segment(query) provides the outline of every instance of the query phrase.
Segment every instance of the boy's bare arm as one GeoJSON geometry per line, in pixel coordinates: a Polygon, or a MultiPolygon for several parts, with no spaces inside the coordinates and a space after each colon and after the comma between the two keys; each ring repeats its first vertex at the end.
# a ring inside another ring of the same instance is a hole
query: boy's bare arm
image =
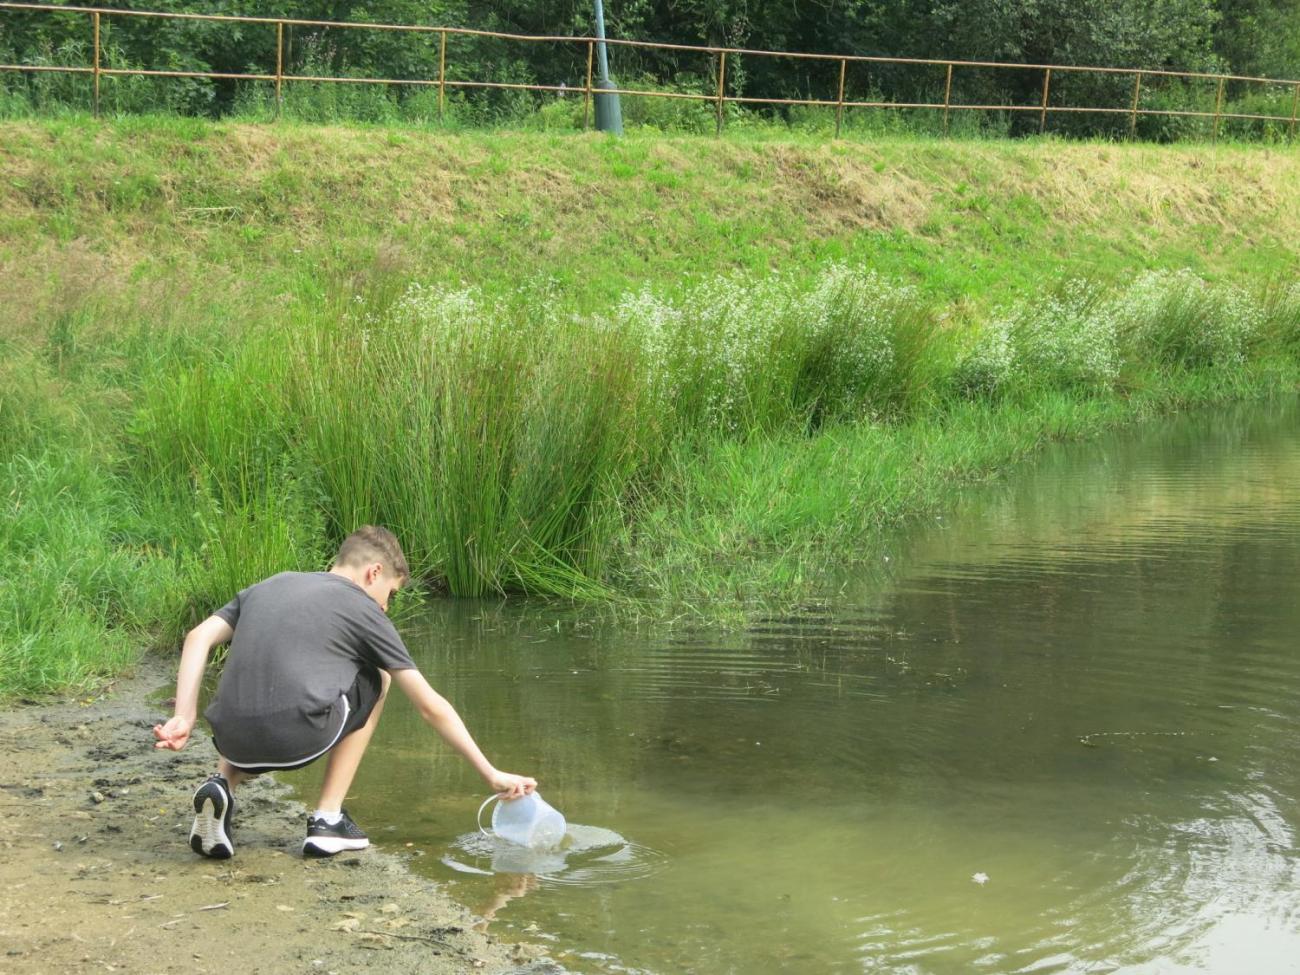
{"type": "Polygon", "coordinates": [[[166,724],[154,726],[155,748],[179,750],[185,746],[196,721],[199,689],[206,666],[207,658],[213,647],[230,639],[234,631],[228,622],[213,614],[189,632],[185,639],[178,674],[174,715],[166,724]]]}
{"type": "Polygon", "coordinates": [[[391,671],[392,678],[415,706],[425,721],[455,750],[470,762],[492,789],[504,798],[516,798],[535,791],[536,782],[533,778],[497,770],[482,753],[453,706],[433,689],[417,669],[391,671]]]}

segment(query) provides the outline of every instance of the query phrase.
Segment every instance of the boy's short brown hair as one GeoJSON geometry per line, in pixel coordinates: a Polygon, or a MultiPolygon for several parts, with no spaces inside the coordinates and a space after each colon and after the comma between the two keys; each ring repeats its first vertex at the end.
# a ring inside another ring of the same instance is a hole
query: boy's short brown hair
{"type": "Polygon", "coordinates": [[[410,570],[398,540],[392,532],[380,526],[366,525],[354,531],[341,544],[335,559],[334,565],[359,568],[374,562],[381,563],[387,573],[396,577],[404,583],[410,579],[410,570]]]}

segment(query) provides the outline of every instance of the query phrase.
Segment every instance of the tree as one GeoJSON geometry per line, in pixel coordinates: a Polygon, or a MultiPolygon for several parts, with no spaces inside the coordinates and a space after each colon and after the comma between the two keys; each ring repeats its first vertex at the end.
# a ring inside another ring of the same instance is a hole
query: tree
{"type": "Polygon", "coordinates": [[[1300,0],[1218,0],[1222,20],[1214,42],[1215,49],[1236,74],[1300,80],[1300,0]]]}

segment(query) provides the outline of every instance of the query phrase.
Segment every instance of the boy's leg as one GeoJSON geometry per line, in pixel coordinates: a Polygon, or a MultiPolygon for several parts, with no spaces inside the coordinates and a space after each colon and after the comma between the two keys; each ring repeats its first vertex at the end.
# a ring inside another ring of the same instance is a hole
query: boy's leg
{"type": "Polygon", "coordinates": [[[391,680],[390,674],[380,670],[381,689],[378,700],[365,724],[339,741],[328,754],[324,779],[317,809],[323,812],[334,813],[339,812],[382,713],[391,680]]]}
{"type": "Polygon", "coordinates": [[[255,776],[231,764],[223,757],[219,756],[218,767],[218,772],[226,781],[231,792],[245,781],[255,776]]]}

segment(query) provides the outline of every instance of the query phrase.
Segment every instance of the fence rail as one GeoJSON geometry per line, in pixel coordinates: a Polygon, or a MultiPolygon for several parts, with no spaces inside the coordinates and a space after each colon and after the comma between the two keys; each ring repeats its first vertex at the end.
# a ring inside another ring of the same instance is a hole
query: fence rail
{"type": "Polygon", "coordinates": [[[82,74],[92,77],[94,112],[99,115],[102,79],[128,76],[274,82],[278,113],[286,84],[295,82],[437,87],[439,117],[444,113],[447,89],[495,89],[584,94],[584,128],[590,125],[592,99],[598,93],[707,102],[715,106],[717,132],[723,130],[725,105],[815,106],[835,109],[835,132],[838,139],[846,108],[930,110],[942,112],[945,132],[951,112],[965,111],[1037,113],[1042,133],[1051,114],[1108,114],[1128,116],[1130,135],[1134,137],[1139,116],[1213,119],[1212,134],[1216,141],[1223,119],[1286,123],[1288,138],[1295,138],[1300,100],[1300,80],[1162,69],[1019,63],[777,51],[613,39],[604,40],[606,45],[635,49],[694,53],[713,59],[716,88],[698,93],[617,87],[595,88],[592,69],[596,38],[516,34],[451,27],[149,11],[0,1],[0,10],[87,15],[93,61],[88,65],[0,64],[0,72],[82,74]],[[105,18],[139,18],[265,25],[276,29],[276,66],[273,74],[105,67],[102,62],[101,26],[105,18]],[[418,78],[378,78],[290,74],[285,71],[285,27],[306,27],[440,35],[437,77],[418,78]],[[452,79],[447,76],[447,38],[451,36],[483,37],[517,42],[574,45],[585,53],[586,73],[582,85],[495,82],[452,79]],[[762,97],[726,94],[727,56],[799,59],[838,63],[838,96],[833,99],[762,97]],[[905,102],[846,98],[846,77],[849,64],[927,66],[945,69],[944,101],[905,102]],[[977,104],[952,101],[954,71],[986,69],[1043,73],[1041,98],[1029,104],[977,104]],[[1133,95],[1128,104],[1116,106],[1051,104],[1053,75],[1070,74],[1133,75],[1133,95]],[[1140,105],[1143,80],[1153,78],[1180,79],[1217,82],[1213,111],[1149,108],[1140,105]],[[1280,115],[1224,111],[1225,88],[1229,82],[1292,90],[1290,115],[1280,115]]]}

